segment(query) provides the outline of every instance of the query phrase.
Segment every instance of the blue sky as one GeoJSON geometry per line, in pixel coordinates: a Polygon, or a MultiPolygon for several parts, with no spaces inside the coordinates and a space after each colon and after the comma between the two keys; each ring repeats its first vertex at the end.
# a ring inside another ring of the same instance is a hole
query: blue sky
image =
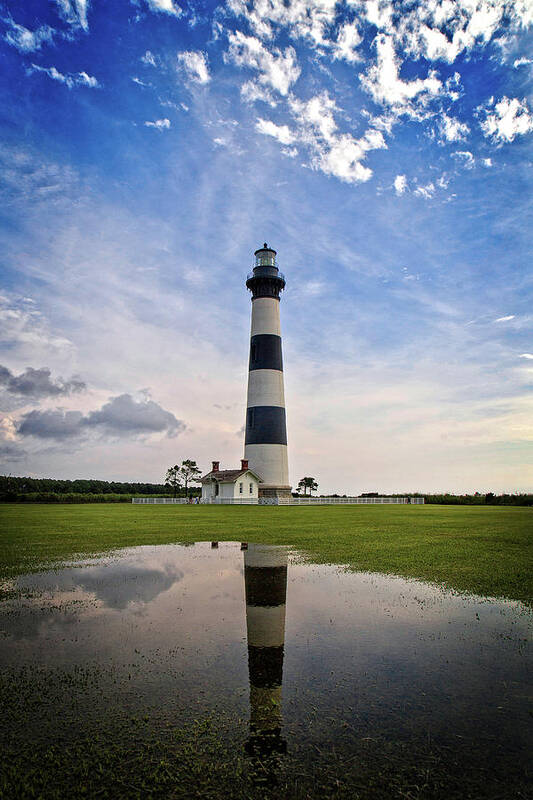
{"type": "Polygon", "coordinates": [[[424,3],[369,0],[235,0],[186,3],[175,0],[44,0],[1,4],[1,220],[3,247],[0,316],[1,471],[41,476],[160,481],[168,465],[192,457],[205,469],[213,458],[234,466],[242,455],[250,304],[244,284],[255,250],[265,240],[276,249],[288,286],[281,300],[291,481],[315,475],[322,491],[528,491],[533,487],[533,376],[531,239],[533,99],[533,5],[527,0],[430,0],[424,3]]]}

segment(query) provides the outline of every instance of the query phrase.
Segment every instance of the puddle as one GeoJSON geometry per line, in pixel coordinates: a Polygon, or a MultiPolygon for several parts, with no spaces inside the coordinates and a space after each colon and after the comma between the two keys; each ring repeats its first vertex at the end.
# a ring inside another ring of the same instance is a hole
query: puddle
{"type": "Polygon", "coordinates": [[[201,544],[135,548],[60,570],[23,576],[8,586],[16,592],[0,605],[0,687],[4,718],[0,740],[4,752],[0,796],[63,797],[68,794],[105,797],[316,797],[407,798],[529,797],[528,757],[531,750],[531,612],[519,603],[455,595],[415,581],[309,564],[285,548],[240,543],[201,544]]]}

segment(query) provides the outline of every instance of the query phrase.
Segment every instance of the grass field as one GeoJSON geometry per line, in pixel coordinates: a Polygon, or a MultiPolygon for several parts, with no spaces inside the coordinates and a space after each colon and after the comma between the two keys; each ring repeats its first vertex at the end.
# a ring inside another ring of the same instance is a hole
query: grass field
{"type": "Polygon", "coordinates": [[[4,578],[27,572],[77,556],[98,553],[129,546],[205,540],[248,541],[290,545],[302,551],[315,561],[349,565],[356,570],[375,571],[428,580],[458,590],[533,602],[533,509],[520,507],[404,506],[257,507],[248,506],[26,505],[0,505],[0,577],[4,578]]]}

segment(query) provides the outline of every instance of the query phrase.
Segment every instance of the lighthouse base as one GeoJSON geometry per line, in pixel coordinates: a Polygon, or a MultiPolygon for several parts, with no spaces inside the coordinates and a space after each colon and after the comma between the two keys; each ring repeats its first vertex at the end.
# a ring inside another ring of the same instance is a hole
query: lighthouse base
{"type": "Polygon", "coordinates": [[[275,503],[279,499],[291,499],[292,495],[291,486],[263,486],[259,485],[258,490],[259,500],[259,504],[264,504],[275,503]]]}

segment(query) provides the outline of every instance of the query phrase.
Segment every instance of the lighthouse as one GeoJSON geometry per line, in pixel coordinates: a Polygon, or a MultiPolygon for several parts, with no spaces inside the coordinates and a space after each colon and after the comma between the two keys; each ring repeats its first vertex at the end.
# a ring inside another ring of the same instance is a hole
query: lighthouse
{"type": "Polygon", "coordinates": [[[259,502],[276,502],[277,498],[292,496],[288,472],[287,439],[280,318],[280,294],[285,286],[285,278],[276,265],[276,252],[265,243],[263,247],[255,251],[255,264],[252,271],[247,277],[246,285],[252,296],[251,330],[244,456],[253,471],[261,477],[262,482],[259,486],[259,502]]]}

